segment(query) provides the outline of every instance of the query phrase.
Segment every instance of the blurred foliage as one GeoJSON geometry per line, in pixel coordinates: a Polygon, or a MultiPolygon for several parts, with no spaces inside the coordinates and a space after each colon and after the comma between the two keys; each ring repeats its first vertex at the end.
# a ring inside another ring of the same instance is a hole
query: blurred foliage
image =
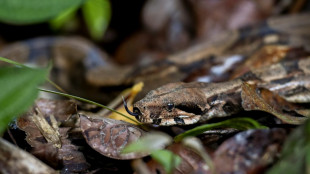
{"type": "Polygon", "coordinates": [[[22,0],[0,0],[0,21],[10,24],[19,25],[24,25],[33,24],[37,23],[50,21],[51,27],[56,30],[60,29],[67,23],[75,20],[77,12],[81,6],[83,15],[83,16],[91,37],[95,40],[101,40],[105,32],[110,21],[111,13],[111,8],[109,0],[64,0],[66,1],[58,0],[30,0],[26,1],[22,0]]]}
{"type": "Polygon", "coordinates": [[[179,156],[168,150],[157,150],[153,152],[152,151],[151,156],[152,158],[162,165],[166,173],[173,173],[173,170],[180,164],[182,160],[179,156]]]}
{"type": "Polygon", "coordinates": [[[308,119],[305,124],[299,127],[293,131],[287,139],[285,143],[281,154],[280,159],[267,173],[268,174],[277,174],[281,173],[292,174],[305,174],[309,174],[310,172],[310,120],[308,119]]]}
{"type": "MultiPolygon", "coordinates": [[[[0,133],[1,135],[8,125],[8,123],[31,106],[36,98],[37,98],[38,92],[37,86],[45,81],[48,74],[48,69],[29,68],[24,66],[15,67],[0,67],[0,80],[1,88],[0,86],[1,91],[0,96],[0,133]]],[[[0,57],[0,61],[12,62],[10,60],[6,61],[7,59],[0,57]]],[[[18,63],[12,63],[16,65],[18,63]]]]}
{"type": "Polygon", "coordinates": [[[78,7],[73,7],[71,8],[70,8],[66,10],[60,14],[55,18],[51,20],[50,21],[50,26],[55,30],[59,30],[63,27],[64,27],[66,23],[76,20],[76,13],[78,9],[78,7]]]}
{"type": "Polygon", "coordinates": [[[60,0],[26,0],[28,1],[22,0],[0,0],[0,20],[7,23],[12,24],[20,24],[18,25],[30,24],[47,21],[53,18],[58,15],[65,10],[69,8],[76,7],[80,6],[85,0],[64,0],[66,1],[60,0]]]}
{"type": "Polygon", "coordinates": [[[88,0],[82,7],[83,14],[84,18],[85,21],[89,31],[92,38],[97,40],[101,39],[108,26],[110,20],[111,14],[111,9],[110,4],[108,0],[88,0]]]}

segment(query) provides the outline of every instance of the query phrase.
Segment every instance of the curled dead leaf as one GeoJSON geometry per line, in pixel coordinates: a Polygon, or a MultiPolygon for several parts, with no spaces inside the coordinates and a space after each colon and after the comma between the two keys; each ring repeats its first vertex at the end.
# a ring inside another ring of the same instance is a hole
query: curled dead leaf
{"type": "Polygon", "coordinates": [[[82,114],[80,117],[80,127],[82,131],[84,137],[89,145],[95,150],[103,155],[111,158],[124,160],[140,158],[149,154],[145,153],[132,153],[122,154],[121,152],[124,147],[128,144],[137,140],[146,133],[146,132],[136,126],[126,122],[105,118],[97,118],[99,119],[88,118],[82,114]]]}
{"type": "Polygon", "coordinates": [[[246,173],[257,174],[262,173],[267,166],[274,162],[276,158],[279,154],[283,143],[286,137],[286,132],[282,129],[277,128],[272,130],[264,129],[250,130],[239,133],[222,143],[219,148],[215,151],[214,156],[214,162],[215,168],[217,173],[246,173]]]}
{"type": "Polygon", "coordinates": [[[65,127],[67,122],[71,117],[71,116],[76,114],[76,104],[70,101],[58,100],[54,100],[40,99],[37,100],[34,108],[23,116],[18,119],[17,124],[19,128],[26,132],[27,136],[26,139],[29,145],[33,146],[32,147],[31,153],[43,161],[47,162],[51,166],[57,169],[64,171],[73,173],[78,172],[85,172],[89,166],[85,159],[83,154],[78,150],[78,147],[72,144],[68,137],[68,132],[74,127],[65,127]]]}
{"type": "MultiPolygon", "coordinates": [[[[27,136],[26,139],[29,144],[33,147],[44,144],[48,141],[48,136],[55,137],[58,133],[55,135],[49,135],[58,131],[58,126],[68,120],[70,116],[77,113],[76,104],[70,101],[54,100],[42,99],[38,99],[35,105],[39,113],[33,109],[17,120],[17,126],[21,129],[26,132],[27,136]],[[35,115],[36,117],[32,117],[35,115]]],[[[57,137],[53,139],[58,139],[57,137]]],[[[54,142],[59,142],[58,140],[54,142]]]]}
{"type": "Polygon", "coordinates": [[[300,109],[298,106],[293,104],[286,101],[278,95],[269,91],[266,89],[259,89],[254,85],[249,84],[247,83],[243,83],[242,86],[242,90],[241,94],[242,100],[242,106],[246,111],[257,110],[264,111],[274,115],[275,116],[285,123],[292,124],[302,124],[307,118],[299,114],[294,110],[296,110],[300,109]],[[289,113],[291,112],[286,112],[287,108],[288,110],[297,113],[295,114],[289,113]],[[298,114],[297,116],[295,115],[298,114]]]}

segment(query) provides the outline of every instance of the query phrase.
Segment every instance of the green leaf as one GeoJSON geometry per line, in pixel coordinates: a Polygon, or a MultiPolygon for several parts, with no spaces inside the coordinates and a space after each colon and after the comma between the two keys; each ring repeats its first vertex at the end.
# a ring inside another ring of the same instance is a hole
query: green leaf
{"type": "Polygon", "coordinates": [[[180,134],[173,139],[177,142],[178,142],[182,140],[184,138],[188,136],[196,136],[208,130],[210,130],[218,128],[234,128],[240,130],[255,129],[259,129],[266,128],[266,127],[261,125],[256,121],[250,118],[233,118],[231,119],[216,123],[206,124],[199,126],[196,127],[181,134],[180,134]]]}
{"type": "Polygon", "coordinates": [[[156,150],[161,149],[162,149],[167,145],[171,143],[172,143],[172,138],[168,135],[161,132],[151,132],[146,135],[142,137],[137,141],[126,146],[122,151],[122,153],[141,152],[146,152],[150,153],[156,150]]]}
{"type": "Polygon", "coordinates": [[[180,164],[181,162],[181,158],[177,155],[170,151],[166,150],[156,150],[151,153],[151,157],[163,166],[167,174],[168,173],[172,173],[174,168],[180,164]]]}
{"type": "Polygon", "coordinates": [[[98,40],[102,39],[103,35],[105,32],[108,26],[110,20],[111,14],[111,9],[109,0],[88,0],[82,7],[83,14],[84,18],[85,21],[91,36],[93,39],[98,40]]]}
{"type": "Polygon", "coordinates": [[[74,20],[75,16],[76,13],[78,9],[77,7],[72,7],[74,8],[70,8],[61,13],[55,18],[53,19],[49,22],[51,27],[55,30],[57,30],[64,26],[64,24],[68,23],[70,21],[74,20]]]}
{"type": "Polygon", "coordinates": [[[15,24],[29,24],[47,21],[53,18],[59,14],[67,9],[80,6],[85,0],[0,0],[0,21],[15,24]]]}
{"type": "Polygon", "coordinates": [[[300,174],[305,173],[309,173],[310,171],[310,120],[308,119],[305,123],[305,124],[295,129],[289,136],[285,142],[283,149],[281,153],[280,160],[266,173],[269,174],[275,174],[282,173],[293,174],[297,173],[300,174]]]}
{"type": "Polygon", "coordinates": [[[14,118],[23,112],[31,106],[36,98],[38,94],[37,86],[42,83],[43,83],[48,73],[48,69],[34,69],[30,68],[8,67],[2,67],[0,70],[0,113],[0,135],[5,130],[9,122],[14,118]]]}

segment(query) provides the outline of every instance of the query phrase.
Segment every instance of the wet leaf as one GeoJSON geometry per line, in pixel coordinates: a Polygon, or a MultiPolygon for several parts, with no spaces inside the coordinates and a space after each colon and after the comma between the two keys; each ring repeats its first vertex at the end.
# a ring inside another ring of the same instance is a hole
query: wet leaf
{"type": "Polygon", "coordinates": [[[48,20],[54,17],[63,11],[69,8],[76,7],[82,4],[85,0],[65,0],[67,1],[57,0],[50,1],[48,0],[31,0],[27,1],[19,0],[0,0],[0,19],[1,21],[13,24],[29,24],[41,22],[48,20]]]}
{"type": "Polygon", "coordinates": [[[267,90],[258,91],[255,85],[251,85],[247,83],[243,83],[241,97],[242,95],[242,105],[244,109],[248,111],[253,110],[258,110],[267,112],[272,114],[278,118],[285,123],[292,124],[300,124],[304,122],[307,118],[305,117],[297,117],[284,113],[282,108],[280,107],[292,106],[292,104],[290,104],[280,97],[273,93],[267,90]],[[260,93],[264,94],[262,95],[258,94],[260,93]]]}
{"type": "Polygon", "coordinates": [[[206,124],[199,126],[196,127],[181,134],[178,135],[173,139],[177,142],[181,141],[184,138],[188,136],[196,136],[208,130],[210,130],[218,128],[234,128],[239,130],[256,129],[262,129],[267,127],[261,125],[256,121],[250,118],[232,118],[234,119],[230,119],[220,122],[216,123],[206,124]]]}
{"type": "Polygon", "coordinates": [[[280,160],[266,173],[268,174],[289,173],[298,173],[300,174],[305,173],[309,173],[310,169],[310,163],[309,159],[310,151],[310,120],[308,119],[305,123],[293,131],[289,136],[285,142],[283,149],[281,153],[280,160]]]}
{"type": "Polygon", "coordinates": [[[92,38],[96,40],[101,40],[108,26],[110,20],[111,14],[111,9],[109,0],[87,0],[85,4],[82,7],[83,15],[89,31],[92,38]]]}
{"type": "Polygon", "coordinates": [[[141,152],[150,153],[156,150],[162,149],[169,144],[172,143],[172,138],[168,135],[164,133],[160,132],[150,132],[138,140],[138,141],[131,143],[123,149],[122,153],[137,152],[141,152]]]}
{"type": "Polygon", "coordinates": [[[140,158],[148,155],[148,153],[136,152],[124,154],[121,152],[126,145],[130,143],[135,142],[146,133],[143,130],[131,124],[122,121],[105,118],[100,118],[96,119],[88,118],[82,115],[80,117],[80,127],[82,131],[84,137],[89,145],[95,150],[105,156],[116,159],[131,159],[140,158]]]}
{"type": "Polygon", "coordinates": [[[0,96],[0,135],[4,131],[8,124],[12,119],[20,114],[26,110],[33,103],[36,98],[38,94],[37,86],[45,81],[48,74],[48,69],[38,69],[11,67],[2,67],[0,70],[0,80],[1,88],[0,86],[1,91],[0,96]]]}
{"type": "Polygon", "coordinates": [[[214,162],[215,168],[217,173],[244,173],[259,174],[263,172],[266,167],[274,162],[280,152],[283,143],[286,137],[286,133],[284,129],[279,129],[275,129],[255,130],[248,130],[237,134],[231,138],[223,142],[218,149],[214,152],[214,162]]]}
{"type": "Polygon", "coordinates": [[[166,172],[167,173],[171,173],[174,169],[176,167],[181,164],[181,158],[177,155],[176,155],[172,152],[168,150],[156,150],[151,153],[151,157],[154,159],[163,166],[166,172]]]}

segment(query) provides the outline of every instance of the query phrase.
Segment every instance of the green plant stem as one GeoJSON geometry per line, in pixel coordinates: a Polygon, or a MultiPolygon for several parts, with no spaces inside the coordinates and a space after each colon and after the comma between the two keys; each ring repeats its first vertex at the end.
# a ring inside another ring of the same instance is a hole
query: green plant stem
{"type": "Polygon", "coordinates": [[[266,127],[261,125],[256,121],[250,118],[234,118],[220,122],[208,124],[201,125],[194,128],[176,136],[174,139],[175,142],[179,142],[184,138],[188,136],[196,136],[208,130],[219,128],[223,128],[225,127],[230,128],[234,128],[239,130],[256,129],[264,129],[268,127],[266,127]]]}
{"type": "MultiPolygon", "coordinates": [[[[75,96],[68,94],[59,86],[47,77],[46,76],[46,81],[50,83],[52,85],[57,89],[63,92],[51,91],[53,90],[41,89],[39,88],[40,91],[51,93],[67,97],[81,101],[96,105],[97,106],[104,108],[121,115],[122,116],[138,124],[138,125],[142,125],[139,122],[129,117],[124,114],[121,113],[116,110],[110,108],[104,105],[98,103],[87,99],[75,96]]],[[[13,65],[23,67],[21,68],[34,69],[31,67],[29,67],[25,65],[15,61],[2,57],[0,57],[0,61],[2,61],[13,65]]],[[[50,63],[48,67],[49,71],[52,68],[51,63],[50,63]]]]}
{"type": "Polygon", "coordinates": [[[0,61],[1,61],[11,64],[25,68],[32,68],[25,65],[12,60],[6,58],[0,57],[0,61]]]}
{"type": "Polygon", "coordinates": [[[60,92],[44,89],[39,88],[40,91],[46,92],[59,95],[75,99],[81,101],[96,105],[97,106],[104,108],[123,116],[124,117],[140,125],[141,124],[137,121],[116,110],[110,108],[106,106],[90,100],[83,98],[68,94],[60,92]]]}

